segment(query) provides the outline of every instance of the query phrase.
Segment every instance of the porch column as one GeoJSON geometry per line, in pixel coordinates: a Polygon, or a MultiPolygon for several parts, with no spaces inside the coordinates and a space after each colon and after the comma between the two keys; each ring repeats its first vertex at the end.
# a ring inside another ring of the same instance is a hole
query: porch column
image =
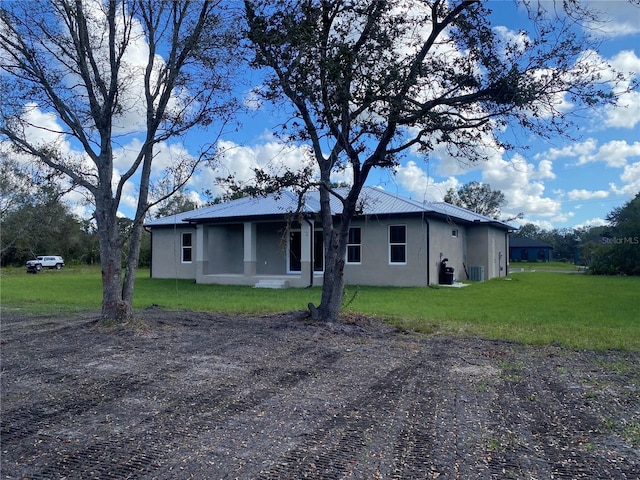
{"type": "Polygon", "coordinates": [[[251,222],[245,222],[244,225],[244,277],[252,277],[256,275],[257,253],[257,243],[256,224],[251,222]]]}
{"type": "Polygon", "coordinates": [[[312,266],[313,250],[314,228],[314,221],[305,219],[301,223],[301,267],[300,280],[303,285],[312,284],[312,266]]]}
{"type": "Polygon", "coordinates": [[[208,273],[209,256],[208,239],[208,230],[206,226],[202,224],[197,224],[196,228],[195,243],[196,280],[197,283],[200,283],[202,278],[208,273]]]}

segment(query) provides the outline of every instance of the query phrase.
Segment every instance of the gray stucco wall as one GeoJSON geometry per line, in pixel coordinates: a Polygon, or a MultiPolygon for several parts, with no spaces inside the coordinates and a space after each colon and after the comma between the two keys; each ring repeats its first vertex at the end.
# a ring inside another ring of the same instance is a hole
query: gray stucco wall
{"type": "Polygon", "coordinates": [[[173,278],[196,279],[196,229],[193,227],[171,227],[169,228],[154,228],[152,232],[152,266],[151,270],[153,278],[173,278]],[[192,257],[192,262],[184,264],[181,260],[181,238],[183,232],[192,233],[193,246],[192,257]]]}
{"type": "MultiPolygon", "coordinates": [[[[438,283],[441,259],[448,258],[447,266],[455,268],[454,279],[466,281],[465,267],[484,266],[485,279],[506,275],[505,231],[486,225],[459,225],[447,220],[416,218],[401,219],[385,218],[356,219],[351,226],[361,228],[361,264],[345,264],[345,283],[355,285],[400,286],[424,286],[438,283]],[[391,263],[389,259],[389,229],[390,225],[405,225],[407,230],[406,264],[391,263]]],[[[157,228],[153,230],[152,239],[153,257],[152,274],[154,278],[198,278],[200,282],[206,275],[230,275],[225,283],[255,284],[250,277],[245,278],[244,224],[203,226],[206,233],[203,237],[206,247],[201,264],[201,274],[197,273],[196,264],[197,253],[196,231],[195,227],[157,228]],[[193,233],[193,263],[182,263],[180,239],[183,231],[193,233]]],[[[285,222],[271,223],[257,223],[255,228],[256,238],[255,274],[259,276],[276,276],[291,278],[291,283],[306,286],[309,282],[310,271],[296,276],[286,274],[286,241],[283,237],[285,222]]],[[[322,282],[322,275],[315,275],[314,283],[319,286],[322,282]]]]}
{"type": "Polygon", "coordinates": [[[401,286],[425,286],[429,284],[427,276],[427,227],[421,218],[412,218],[410,219],[383,219],[357,220],[352,223],[351,227],[361,227],[361,265],[346,264],[344,274],[346,283],[356,285],[401,286]],[[406,254],[407,260],[406,264],[394,264],[389,261],[389,229],[390,225],[405,225],[407,234],[406,254]]]}
{"type": "Polygon", "coordinates": [[[468,266],[483,266],[485,273],[485,279],[489,279],[501,276],[505,276],[507,272],[506,266],[508,248],[505,245],[505,231],[491,226],[481,225],[483,226],[474,226],[468,230],[468,266]]]}
{"type": "Polygon", "coordinates": [[[447,266],[454,268],[454,277],[455,281],[467,279],[464,273],[464,264],[466,261],[466,254],[468,238],[466,228],[461,225],[443,220],[437,220],[433,219],[429,220],[430,232],[430,241],[431,253],[430,257],[431,267],[431,279],[430,283],[438,283],[439,279],[440,266],[442,259],[448,259],[447,266]]]}
{"type": "Polygon", "coordinates": [[[229,224],[231,225],[212,226],[206,227],[208,230],[208,242],[207,247],[209,255],[208,271],[204,272],[206,274],[242,274],[244,270],[243,257],[244,253],[243,236],[244,224],[229,224]]]}
{"type": "Polygon", "coordinates": [[[286,239],[282,236],[284,235],[285,223],[258,223],[256,228],[257,238],[256,273],[259,275],[286,275],[286,239]]]}

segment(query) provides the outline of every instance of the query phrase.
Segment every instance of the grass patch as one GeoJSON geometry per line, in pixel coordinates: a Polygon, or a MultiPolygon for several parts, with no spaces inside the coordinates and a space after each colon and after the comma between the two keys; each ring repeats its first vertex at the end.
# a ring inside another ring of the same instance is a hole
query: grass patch
{"type": "Polygon", "coordinates": [[[382,316],[401,327],[419,330],[424,323],[437,324],[443,333],[504,339],[533,344],[547,344],[555,342],[576,348],[640,350],[640,314],[637,309],[637,293],[640,289],[640,277],[605,277],[541,272],[516,274],[463,288],[449,288],[427,289],[411,288],[395,289],[370,287],[362,290],[350,308],[364,313],[382,316]]]}
{"type": "Polygon", "coordinates": [[[551,272],[580,272],[584,271],[584,267],[575,265],[573,263],[556,261],[548,262],[534,262],[536,261],[529,262],[511,261],[509,268],[511,272],[540,272],[544,271],[551,272]]]}
{"type": "MultiPolygon", "coordinates": [[[[448,335],[478,336],[534,344],[558,343],[569,347],[600,350],[617,349],[640,351],[640,314],[637,309],[637,293],[640,289],[640,277],[605,277],[545,272],[524,272],[462,288],[409,288],[348,286],[345,293],[346,312],[375,316],[405,329],[448,335]]],[[[233,314],[266,314],[305,309],[308,302],[319,303],[321,288],[272,290],[238,286],[201,285],[189,280],[150,279],[148,270],[141,270],[137,279],[134,307],[139,309],[155,305],[171,310],[212,311],[233,314]]],[[[62,271],[46,270],[36,275],[27,275],[23,269],[2,269],[0,277],[0,301],[3,312],[18,311],[36,315],[99,310],[102,296],[100,270],[96,267],[65,267],[62,271]]]]}

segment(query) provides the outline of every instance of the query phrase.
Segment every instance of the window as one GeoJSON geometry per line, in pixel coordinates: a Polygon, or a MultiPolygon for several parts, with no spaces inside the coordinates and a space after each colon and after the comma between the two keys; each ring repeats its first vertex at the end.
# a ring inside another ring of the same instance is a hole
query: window
{"type": "Polygon", "coordinates": [[[391,225],[389,228],[389,262],[393,264],[406,264],[406,225],[391,225]]]}
{"type": "Polygon", "coordinates": [[[346,260],[348,264],[361,264],[361,227],[351,227],[349,230],[347,248],[347,258],[346,260]]]}
{"type": "Polygon", "coordinates": [[[192,263],[192,233],[183,233],[182,238],[181,253],[182,263],[192,263]]]}
{"type": "Polygon", "coordinates": [[[458,236],[458,229],[453,229],[451,235],[452,237],[457,238],[458,236]]]}

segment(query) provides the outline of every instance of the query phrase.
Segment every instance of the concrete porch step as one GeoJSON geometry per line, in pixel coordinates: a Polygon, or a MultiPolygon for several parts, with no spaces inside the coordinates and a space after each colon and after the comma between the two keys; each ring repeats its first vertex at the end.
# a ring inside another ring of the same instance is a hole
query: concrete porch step
{"type": "Polygon", "coordinates": [[[263,288],[280,289],[289,287],[289,283],[287,280],[273,279],[267,280],[259,280],[254,286],[254,288],[263,288]]]}

